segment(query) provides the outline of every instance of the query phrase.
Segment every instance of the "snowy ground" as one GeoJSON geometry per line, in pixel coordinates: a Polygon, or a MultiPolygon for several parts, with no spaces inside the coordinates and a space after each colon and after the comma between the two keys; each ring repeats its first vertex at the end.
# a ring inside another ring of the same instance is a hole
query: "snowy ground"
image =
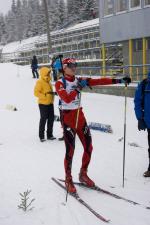
{"type": "MultiPolygon", "coordinates": [[[[43,143],[39,143],[38,134],[39,113],[36,99],[33,94],[33,89],[36,81],[32,79],[31,72],[29,66],[22,67],[11,64],[0,64],[0,150],[0,225],[46,225],[50,224],[55,225],[92,225],[105,224],[100,221],[85,208],[69,195],[67,205],[64,206],[65,198],[65,192],[51,180],[52,176],[60,178],[64,178],[63,162],[65,151],[64,143],[56,140],[43,143]],[[31,211],[25,213],[17,208],[21,201],[19,194],[27,190],[31,189],[30,199],[35,198],[33,205],[35,208],[31,211]],[[13,111],[9,110],[7,105],[14,105],[19,111],[13,111]]],[[[150,179],[142,176],[143,172],[147,169],[148,162],[147,153],[147,136],[146,132],[137,132],[137,122],[134,115],[133,104],[133,99],[127,98],[127,132],[126,155],[125,188],[122,188],[122,171],[123,143],[117,140],[123,136],[124,106],[124,98],[120,97],[96,94],[83,93],[82,98],[82,104],[88,121],[98,122],[111,124],[113,129],[113,134],[108,134],[92,131],[93,143],[94,148],[91,163],[89,169],[89,174],[99,186],[145,205],[150,206],[150,179]],[[127,144],[133,142],[137,143],[140,147],[133,147],[127,144]]],[[[150,211],[138,206],[134,206],[130,204],[90,190],[87,190],[77,187],[79,195],[96,210],[110,220],[110,224],[115,225],[150,225],[150,211]]],[[[74,180],[78,180],[78,175],[81,163],[82,147],[77,138],[73,166],[73,174],[74,180]]],[[[59,122],[55,122],[54,129],[54,134],[58,139],[62,134],[62,130],[59,122]]],[[[56,96],[55,105],[55,114],[58,114],[58,99],[56,96]]]]}

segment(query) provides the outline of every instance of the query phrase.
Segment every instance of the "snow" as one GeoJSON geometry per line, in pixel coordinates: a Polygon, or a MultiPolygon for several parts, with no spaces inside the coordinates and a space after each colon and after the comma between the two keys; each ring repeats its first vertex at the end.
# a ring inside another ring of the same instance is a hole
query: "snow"
{"type": "MultiPolygon", "coordinates": [[[[36,99],[33,94],[33,89],[36,81],[32,77],[30,66],[18,66],[11,64],[0,64],[0,81],[1,85],[0,92],[0,167],[1,174],[0,179],[0,225],[46,225],[50,224],[55,225],[92,225],[105,224],[99,220],[73,198],[68,195],[68,202],[64,206],[66,193],[50,179],[53,177],[64,178],[64,172],[63,163],[65,151],[64,143],[56,140],[41,143],[38,138],[39,111],[36,99]],[[31,190],[30,199],[35,198],[33,205],[35,207],[32,211],[24,212],[17,207],[21,202],[19,194],[27,190],[31,190]],[[8,109],[7,105],[14,105],[19,111],[12,111],[8,109]]],[[[113,129],[113,134],[101,133],[97,131],[91,131],[93,140],[93,145],[94,149],[89,169],[89,176],[101,187],[125,197],[138,202],[144,205],[150,206],[150,178],[144,178],[142,175],[147,168],[148,163],[147,142],[147,136],[146,132],[138,132],[137,127],[137,122],[134,113],[133,98],[127,98],[127,120],[126,153],[125,176],[125,187],[122,188],[123,141],[117,141],[123,136],[124,110],[124,97],[119,97],[107,95],[84,93],[82,95],[82,103],[87,120],[90,121],[110,124],[113,129]],[[140,147],[129,146],[131,142],[137,143],[140,147]]],[[[86,190],[77,186],[78,193],[88,204],[105,217],[111,220],[110,224],[115,225],[149,225],[150,217],[150,211],[140,206],[135,206],[125,202],[91,190],[86,190]]],[[[81,166],[82,148],[81,143],[77,137],[72,171],[74,180],[78,180],[78,174],[81,166]]],[[[54,127],[54,134],[57,138],[62,136],[62,130],[59,122],[55,122],[54,127]]],[[[56,96],[55,103],[55,114],[58,115],[58,99],[56,96]]]]}
{"type": "Polygon", "coordinates": [[[35,47],[36,49],[35,44],[40,42],[41,40],[43,41],[45,40],[46,42],[46,35],[40,35],[42,36],[37,36],[26,39],[19,41],[9,43],[3,47],[3,49],[2,53],[4,54],[9,53],[13,53],[18,52],[24,50],[35,49],[35,47]]]}
{"type": "Polygon", "coordinates": [[[69,31],[67,32],[80,29],[84,29],[88,27],[89,28],[90,27],[99,26],[99,18],[98,18],[91,20],[80,23],[77,24],[66,29],[66,31],[69,31]]]}

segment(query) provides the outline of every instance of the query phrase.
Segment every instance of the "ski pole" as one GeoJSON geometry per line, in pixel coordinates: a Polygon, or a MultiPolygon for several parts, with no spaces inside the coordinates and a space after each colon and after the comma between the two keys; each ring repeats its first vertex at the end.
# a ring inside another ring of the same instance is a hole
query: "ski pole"
{"type": "MultiPolygon", "coordinates": [[[[77,112],[76,118],[75,129],[75,133],[74,138],[76,138],[76,136],[78,124],[79,115],[81,102],[81,92],[79,92],[79,102],[77,112]]],[[[68,194],[68,188],[67,186],[66,198],[66,202],[67,204],[68,194]]],[[[70,169],[72,169],[72,164],[71,162],[70,169]]]]}
{"type": "Polygon", "coordinates": [[[127,89],[127,83],[125,83],[125,94],[124,109],[124,137],[123,152],[123,181],[122,185],[124,189],[124,182],[125,168],[125,155],[126,141],[126,110],[127,106],[126,108],[127,104],[127,95],[126,97],[127,89]]]}

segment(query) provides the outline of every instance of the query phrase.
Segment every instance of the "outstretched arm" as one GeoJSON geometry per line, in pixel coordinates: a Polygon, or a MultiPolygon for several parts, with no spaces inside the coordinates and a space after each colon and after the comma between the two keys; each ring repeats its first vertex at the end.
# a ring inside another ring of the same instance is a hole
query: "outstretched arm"
{"type": "Polygon", "coordinates": [[[86,86],[90,86],[105,85],[116,84],[120,83],[124,83],[128,84],[131,83],[131,78],[129,77],[125,77],[121,79],[109,78],[100,78],[96,79],[90,78],[79,78],[79,82],[83,83],[81,82],[86,81],[86,85],[84,85],[84,87],[86,86]]]}

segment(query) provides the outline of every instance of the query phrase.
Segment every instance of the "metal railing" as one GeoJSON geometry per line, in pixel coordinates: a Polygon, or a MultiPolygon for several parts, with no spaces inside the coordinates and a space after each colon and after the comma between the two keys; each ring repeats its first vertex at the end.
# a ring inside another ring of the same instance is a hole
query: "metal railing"
{"type": "Polygon", "coordinates": [[[87,66],[85,67],[79,66],[77,69],[77,74],[82,75],[86,75],[91,77],[92,76],[108,76],[115,77],[130,76],[133,82],[137,82],[142,80],[142,79],[146,78],[148,72],[150,68],[150,64],[141,65],[143,64],[139,65],[135,65],[129,66],[131,65],[119,66],[107,66],[104,68],[105,70],[105,74],[103,74],[103,68],[102,66],[95,66],[91,67],[87,66]],[[130,68],[132,68],[132,72],[130,75],[130,68]],[[146,71],[144,75],[143,70],[145,70],[146,71]]]}

